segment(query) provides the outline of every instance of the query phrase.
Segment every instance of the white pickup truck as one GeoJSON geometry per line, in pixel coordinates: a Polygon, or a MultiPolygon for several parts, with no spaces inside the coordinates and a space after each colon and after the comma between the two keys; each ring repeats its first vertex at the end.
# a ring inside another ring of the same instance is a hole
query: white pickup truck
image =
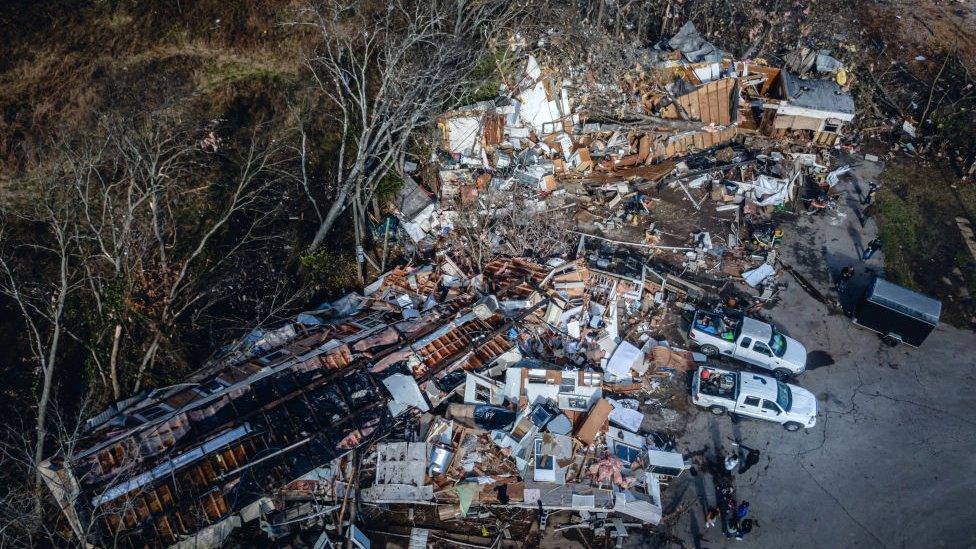
{"type": "Polygon", "coordinates": [[[806,370],[807,352],[801,343],[779,332],[772,325],[747,317],[735,317],[700,310],[696,312],[689,331],[689,338],[699,345],[699,350],[708,357],[719,354],[737,359],[771,371],[776,378],[783,381],[806,370]]]}
{"type": "Polygon", "coordinates": [[[732,372],[702,365],[697,371],[692,386],[692,400],[694,404],[709,409],[712,413],[719,415],[729,412],[744,416],[753,417],[779,423],[788,431],[794,431],[815,426],[817,417],[817,402],[814,395],[801,387],[781,382],[773,378],[749,372],[732,372]]]}

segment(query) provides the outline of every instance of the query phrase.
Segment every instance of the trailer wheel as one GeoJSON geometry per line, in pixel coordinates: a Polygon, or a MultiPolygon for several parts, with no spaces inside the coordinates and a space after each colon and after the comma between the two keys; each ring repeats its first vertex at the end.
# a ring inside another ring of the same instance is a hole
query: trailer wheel
{"type": "Polygon", "coordinates": [[[898,345],[899,341],[898,339],[890,335],[884,335],[881,340],[884,344],[890,347],[894,347],[898,345]]]}
{"type": "Polygon", "coordinates": [[[713,405],[709,407],[709,409],[711,413],[717,416],[723,415],[726,411],[727,410],[723,407],[718,405],[713,405]]]}
{"type": "Polygon", "coordinates": [[[793,373],[789,370],[784,368],[778,368],[773,371],[773,376],[779,381],[784,382],[790,379],[793,373]]]}
{"type": "Polygon", "coordinates": [[[794,422],[788,422],[783,425],[786,430],[790,432],[795,432],[801,429],[802,425],[798,423],[794,422]]]}
{"type": "Polygon", "coordinates": [[[713,345],[706,344],[701,346],[699,350],[704,354],[709,357],[717,355],[719,351],[718,348],[713,345]]]}

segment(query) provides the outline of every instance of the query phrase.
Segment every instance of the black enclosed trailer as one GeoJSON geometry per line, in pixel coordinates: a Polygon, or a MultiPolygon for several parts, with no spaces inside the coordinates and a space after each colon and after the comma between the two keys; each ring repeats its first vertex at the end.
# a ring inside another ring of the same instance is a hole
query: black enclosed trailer
{"type": "Polygon", "coordinates": [[[940,301],[890,282],[877,276],[868,287],[864,295],[857,305],[853,317],[854,323],[879,333],[887,344],[894,345],[901,341],[917,348],[938,324],[941,313],[942,305],[940,301]]]}

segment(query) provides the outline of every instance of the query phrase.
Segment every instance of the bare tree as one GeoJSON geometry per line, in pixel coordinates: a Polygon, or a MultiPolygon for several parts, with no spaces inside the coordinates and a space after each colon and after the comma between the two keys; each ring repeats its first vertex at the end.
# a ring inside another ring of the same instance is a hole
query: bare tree
{"type": "Polygon", "coordinates": [[[77,270],[77,235],[74,229],[74,214],[61,189],[49,188],[33,204],[30,211],[16,215],[6,211],[3,216],[20,217],[20,221],[36,229],[32,239],[13,242],[0,226],[0,242],[8,242],[10,247],[0,250],[0,292],[12,301],[21,315],[30,358],[39,373],[39,391],[36,397],[36,420],[34,429],[33,458],[36,464],[43,456],[47,434],[47,415],[66,337],[66,309],[73,295],[79,291],[82,280],[77,270]]]}
{"type": "Polygon", "coordinates": [[[364,11],[358,2],[331,2],[305,7],[296,23],[312,27],[319,37],[319,47],[306,57],[306,63],[318,86],[333,108],[329,114],[339,133],[339,142],[334,161],[333,200],[321,221],[310,246],[313,251],[321,245],[341,214],[351,207],[359,261],[364,260],[362,249],[365,211],[380,183],[394,165],[402,161],[413,130],[428,127],[444,109],[458,104],[471,82],[473,71],[485,53],[488,42],[495,30],[503,27],[510,13],[505,2],[490,0],[435,0],[428,3],[397,0],[377,12],[364,11]]]}
{"type": "Polygon", "coordinates": [[[279,195],[285,193],[291,161],[287,137],[279,138],[266,125],[258,125],[238,147],[221,146],[212,133],[202,141],[193,130],[180,129],[169,120],[151,119],[134,121],[104,121],[102,134],[92,143],[64,151],[68,180],[74,192],[73,202],[81,211],[76,228],[85,251],[88,286],[98,315],[109,329],[111,345],[95,343],[93,347],[108,350],[108,375],[115,398],[120,396],[119,361],[125,355],[139,365],[131,379],[133,391],[141,388],[160,351],[181,318],[191,312],[196,317],[234,294],[231,290],[222,292],[207,282],[207,275],[218,271],[226,261],[256,245],[266,245],[278,235],[260,232],[282,204],[279,195]],[[124,331],[129,334],[129,353],[118,351],[124,331]]]}
{"type": "MultiPolygon", "coordinates": [[[[17,418],[9,419],[0,431],[0,469],[7,478],[0,485],[0,546],[7,547],[69,546],[75,543],[81,547],[106,519],[131,510],[133,501],[145,491],[140,489],[128,494],[122,505],[90,508],[91,497],[86,498],[80,489],[94,473],[90,470],[80,472],[71,462],[84,438],[83,433],[91,402],[87,394],[70,414],[56,404],[52,404],[49,414],[47,445],[49,457],[39,463],[33,451],[34,440],[29,429],[18,428],[17,418]],[[77,540],[66,539],[61,518],[66,519],[77,540]],[[17,477],[42,478],[44,483],[24,482],[17,478],[17,477]],[[51,505],[61,509],[57,514],[51,505]]],[[[123,469],[103,483],[104,489],[95,493],[97,499],[114,487],[127,471],[123,469]]]]}
{"type": "MultiPolygon", "coordinates": [[[[175,121],[152,115],[135,120],[105,119],[96,133],[57,140],[41,156],[37,194],[45,199],[9,219],[41,226],[42,231],[20,231],[0,256],[0,290],[14,302],[24,318],[31,350],[43,378],[38,413],[38,453],[43,445],[43,422],[60,350],[68,337],[87,351],[97,377],[115,399],[146,384],[146,372],[152,371],[162,348],[169,360],[179,361],[178,339],[220,304],[240,304],[242,291],[228,282],[242,280],[238,265],[260,261],[268,274],[275,270],[263,260],[269,251],[282,249],[284,235],[270,227],[294,182],[293,132],[276,132],[270,124],[260,124],[235,142],[222,144],[212,131],[183,128],[175,121]],[[72,310],[85,311],[67,325],[64,311],[73,297],[76,301],[72,310]]],[[[276,313],[295,301],[277,274],[268,283],[276,286],[276,313]]],[[[267,308],[256,306],[255,315],[268,315],[267,308]]]]}
{"type": "Polygon", "coordinates": [[[517,257],[531,254],[542,257],[558,255],[567,250],[565,235],[570,223],[569,218],[561,207],[552,208],[536,199],[538,191],[524,186],[512,179],[499,178],[504,184],[490,184],[478,194],[477,198],[466,203],[458,199],[451,206],[456,212],[449,236],[450,245],[457,252],[456,257],[471,272],[478,272],[483,266],[499,256],[517,257]]]}

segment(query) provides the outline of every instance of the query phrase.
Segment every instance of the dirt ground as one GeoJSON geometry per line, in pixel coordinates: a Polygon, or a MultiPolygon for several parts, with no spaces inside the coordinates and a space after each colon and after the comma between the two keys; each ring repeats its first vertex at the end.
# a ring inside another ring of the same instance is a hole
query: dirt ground
{"type": "Polygon", "coordinates": [[[877,8],[895,16],[899,25],[898,34],[908,50],[906,54],[917,55],[909,48],[942,49],[958,49],[964,59],[968,59],[971,70],[976,66],[976,0],[938,1],[899,0],[881,3],[877,8]]]}

